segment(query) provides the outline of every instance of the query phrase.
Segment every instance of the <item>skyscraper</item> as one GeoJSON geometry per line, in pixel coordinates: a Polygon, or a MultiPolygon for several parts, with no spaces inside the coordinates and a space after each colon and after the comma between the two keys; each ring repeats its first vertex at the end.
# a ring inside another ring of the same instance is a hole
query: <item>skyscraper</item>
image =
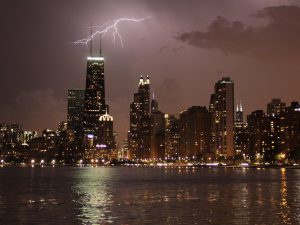
{"type": "Polygon", "coordinates": [[[128,135],[130,154],[130,158],[134,159],[135,158],[150,158],[150,129],[151,131],[150,122],[150,81],[149,76],[145,79],[141,76],[139,81],[138,88],[138,92],[134,94],[134,100],[130,107],[130,130],[128,135]]]}
{"type": "Polygon", "coordinates": [[[209,112],[206,107],[198,106],[193,106],[188,109],[181,112],[180,115],[180,122],[179,120],[180,128],[180,148],[179,152],[181,157],[195,157],[199,158],[203,156],[210,151],[210,117],[209,112]]]}
{"type": "Polygon", "coordinates": [[[179,155],[180,132],[180,126],[179,119],[173,115],[165,114],[165,157],[169,158],[178,159],[179,155]]]}
{"type": "Polygon", "coordinates": [[[92,135],[96,136],[98,132],[99,123],[99,119],[101,115],[105,114],[107,107],[105,103],[105,93],[104,70],[104,57],[91,57],[91,56],[87,58],[87,69],[86,84],[84,104],[84,115],[83,126],[84,136],[92,135]]]}
{"type": "Polygon", "coordinates": [[[115,148],[115,139],[113,129],[113,117],[106,112],[104,115],[100,116],[99,121],[99,130],[98,134],[97,139],[98,146],[106,150],[114,150],[115,148]]]}
{"type": "Polygon", "coordinates": [[[272,141],[270,133],[271,131],[271,124],[270,117],[267,116],[263,111],[264,110],[257,110],[248,115],[247,117],[249,136],[249,147],[250,157],[252,161],[261,161],[265,159],[265,158],[269,158],[269,155],[271,155],[272,151],[271,145],[272,141]]]}
{"type": "Polygon", "coordinates": [[[212,149],[216,156],[220,156],[229,157],[234,156],[234,82],[228,77],[224,77],[216,83],[214,88],[214,92],[211,96],[210,103],[211,120],[212,138],[212,149]]]}
{"type": "Polygon", "coordinates": [[[69,148],[74,149],[76,149],[82,146],[83,134],[83,122],[84,106],[85,90],[79,89],[71,89],[73,90],[68,90],[68,105],[67,114],[68,112],[67,119],[67,126],[68,134],[69,148]]]}
{"type": "Polygon", "coordinates": [[[297,151],[299,154],[300,148],[300,106],[299,102],[292,102],[290,106],[286,107],[285,110],[282,114],[280,119],[281,139],[281,152],[286,154],[290,154],[293,156],[297,151]]]}
{"type": "Polygon", "coordinates": [[[235,154],[239,156],[241,158],[248,158],[248,154],[247,150],[248,144],[248,139],[247,124],[243,122],[243,109],[241,101],[238,101],[236,109],[236,119],[234,125],[234,144],[235,154]]]}
{"type": "Polygon", "coordinates": [[[157,159],[161,160],[165,159],[165,114],[159,111],[155,111],[151,113],[151,152],[150,157],[157,160],[157,159]]]}

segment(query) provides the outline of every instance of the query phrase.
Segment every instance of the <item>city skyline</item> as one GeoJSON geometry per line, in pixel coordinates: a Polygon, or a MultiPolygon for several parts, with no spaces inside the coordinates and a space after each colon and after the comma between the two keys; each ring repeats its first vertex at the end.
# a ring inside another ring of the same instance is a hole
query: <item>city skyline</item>
{"type": "MultiPolygon", "coordinates": [[[[266,103],[275,98],[280,98],[287,103],[300,98],[297,88],[299,68],[297,64],[297,46],[292,37],[297,37],[298,25],[292,22],[300,16],[299,4],[295,1],[245,1],[241,3],[230,1],[226,5],[219,2],[222,12],[213,7],[215,3],[204,4],[193,1],[188,5],[177,2],[169,8],[167,3],[151,3],[147,1],[130,1],[138,13],[133,13],[134,10],[125,7],[123,13],[135,17],[149,16],[152,18],[136,26],[125,25],[122,29],[126,43],[125,48],[114,48],[109,39],[103,41],[103,53],[106,59],[106,77],[107,103],[111,106],[110,111],[114,117],[115,129],[119,136],[119,142],[125,138],[129,124],[129,107],[136,85],[135,79],[141,74],[149,74],[161,111],[177,115],[180,111],[194,105],[207,106],[214,82],[224,76],[230,76],[236,83],[236,98],[243,101],[245,116],[257,109],[266,110],[266,103]],[[214,36],[215,32],[224,32],[224,29],[232,34],[236,28],[240,35],[245,35],[247,28],[259,27],[262,35],[270,44],[265,46],[267,50],[275,44],[279,47],[266,55],[256,49],[261,46],[254,40],[244,40],[248,43],[235,43],[235,36],[223,43],[214,36]],[[275,40],[270,36],[263,36],[271,22],[278,32],[288,28],[287,23],[295,29],[286,31],[281,40],[275,40]],[[208,46],[203,45],[203,39],[193,39],[190,37],[211,38],[208,46]],[[278,16],[283,16],[287,22],[278,23],[278,16]],[[245,44],[253,47],[253,52],[243,48],[245,44]],[[188,15],[184,11],[194,7],[201,11],[192,10],[188,15]],[[234,12],[229,6],[239,7],[240,12],[234,12]],[[180,18],[175,18],[176,13],[182,13],[180,18]]],[[[73,46],[70,42],[89,33],[88,27],[90,23],[100,24],[104,21],[121,17],[119,9],[109,10],[110,3],[100,1],[106,11],[98,17],[99,9],[98,4],[89,2],[84,6],[78,2],[74,3],[75,11],[83,9],[76,22],[65,25],[76,15],[63,4],[57,12],[62,23],[48,20],[39,14],[45,9],[39,4],[29,4],[25,9],[20,6],[25,12],[19,12],[18,7],[13,7],[16,2],[5,3],[12,24],[16,23],[15,14],[23,15],[32,9],[34,13],[24,21],[23,29],[28,29],[24,36],[24,46],[17,41],[14,26],[3,25],[3,30],[9,37],[1,55],[1,96],[1,103],[3,107],[0,113],[1,120],[8,123],[22,123],[27,130],[42,130],[46,128],[56,128],[59,121],[66,121],[67,88],[84,88],[85,70],[85,59],[89,51],[83,47],[73,46]],[[6,84],[14,84],[14,89],[8,89],[6,84]],[[14,66],[11,62],[19,62],[18,67],[14,66]],[[25,54],[30,54],[30,59],[24,58],[25,54]],[[32,24],[38,17],[42,19],[32,24]],[[90,6],[98,9],[91,11],[90,6]],[[12,54],[18,51],[23,54],[12,54]],[[13,8],[17,11],[11,14],[13,8]]],[[[51,14],[55,8],[55,3],[48,3],[47,15],[51,14]]],[[[121,2],[118,7],[125,6],[121,2]]],[[[4,13],[3,18],[9,16],[4,13]]]]}
{"type": "Polygon", "coordinates": [[[0,18],[0,158],[0,224],[205,224],[209,225],[294,224],[300,224],[300,46],[300,0],[89,0],[25,0],[2,0],[0,18]]]}

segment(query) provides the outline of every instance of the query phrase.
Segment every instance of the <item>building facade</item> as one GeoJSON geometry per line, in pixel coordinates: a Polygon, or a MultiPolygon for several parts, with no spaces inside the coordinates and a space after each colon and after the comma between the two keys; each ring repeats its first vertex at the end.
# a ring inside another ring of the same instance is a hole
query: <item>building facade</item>
{"type": "Polygon", "coordinates": [[[130,130],[128,134],[129,145],[130,153],[130,159],[143,159],[150,158],[150,135],[151,129],[150,106],[150,80],[148,76],[144,79],[141,75],[138,86],[138,92],[134,94],[134,100],[130,107],[130,130]]]}
{"type": "Polygon", "coordinates": [[[108,107],[105,102],[105,91],[104,68],[104,57],[87,57],[87,70],[86,83],[84,105],[84,113],[83,126],[84,138],[86,139],[88,135],[90,136],[92,135],[96,137],[97,133],[98,133],[99,121],[100,116],[105,114],[108,107]]]}
{"type": "Polygon", "coordinates": [[[179,152],[180,134],[180,124],[179,120],[176,116],[167,114],[165,114],[165,156],[169,159],[178,159],[179,157],[179,152]]]}
{"type": "Polygon", "coordinates": [[[211,122],[212,144],[212,151],[217,157],[221,156],[225,157],[230,157],[234,156],[234,94],[234,82],[228,77],[224,77],[216,83],[214,87],[214,92],[211,96],[209,109],[211,114],[211,122]]]}
{"type": "Polygon", "coordinates": [[[74,157],[79,154],[82,147],[83,135],[83,122],[84,108],[85,90],[81,89],[71,89],[73,90],[68,90],[68,98],[67,119],[68,143],[68,148],[72,151],[74,152],[74,157]]]}
{"type": "Polygon", "coordinates": [[[206,107],[197,106],[193,106],[188,109],[181,112],[180,115],[180,122],[179,120],[180,128],[180,145],[179,156],[182,158],[202,158],[205,154],[210,152],[210,116],[209,112],[206,107]]]}

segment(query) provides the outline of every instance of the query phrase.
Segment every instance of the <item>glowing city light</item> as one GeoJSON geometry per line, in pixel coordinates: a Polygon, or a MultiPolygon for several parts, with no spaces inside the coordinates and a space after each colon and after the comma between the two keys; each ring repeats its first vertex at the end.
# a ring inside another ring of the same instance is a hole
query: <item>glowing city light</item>
{"type": "Polygon", "coordinates": [[[89,139],[93,139],[94,137],[94,135],[90,134],[87,135],[87,136],[89,139]]]}
{"type": "Polygon", "coordinates": [[[102,57],[87,57],[87,60],[99,61],[103,61],[105,59],[102,57]]]}

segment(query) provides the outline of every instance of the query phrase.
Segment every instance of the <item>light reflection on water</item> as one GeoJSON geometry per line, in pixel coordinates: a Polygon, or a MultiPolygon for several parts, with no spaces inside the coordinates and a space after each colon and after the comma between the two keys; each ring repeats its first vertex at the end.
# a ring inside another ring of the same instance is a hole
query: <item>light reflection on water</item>
{"type": "Polygon", "coordinates": [[[121,167],[107,168],[33,168],[0,168],[0,224],[250,224],[300,224],[300,170],[277,169],[255,170],[250,169],[214,168],[128,168],[121,167]]]}
{"type": "Polygon", "coordinates": [[[79,220],[84,224],[94,224],[96,223],[103,224],[107,222],[109,223],[113,222],[114,217],[110,216],[110,207],[114,202],[107,186],[110,181],[109,180],[110,175],[109,170],[100,170],[96,168],[84,168],[87,172],[79,174],[78,178],[82,181],[75,184],[72,188],[73,193],[78,197],[74,201],[79,209],[80,213],[76,215],[79,220]]]}
{"type": "Polygon", "coordinates": [[[288,190],[287,187],[287,183],[286,170],[287,169],[283,168],[281,170],[281,187],[280,189],[281,199],[280,203],[281,209],[280,213],[282,221],[285,224],[292,224],[291,221],[291,213],[289,207],[289,205],[287,199],[288,190]]]}

